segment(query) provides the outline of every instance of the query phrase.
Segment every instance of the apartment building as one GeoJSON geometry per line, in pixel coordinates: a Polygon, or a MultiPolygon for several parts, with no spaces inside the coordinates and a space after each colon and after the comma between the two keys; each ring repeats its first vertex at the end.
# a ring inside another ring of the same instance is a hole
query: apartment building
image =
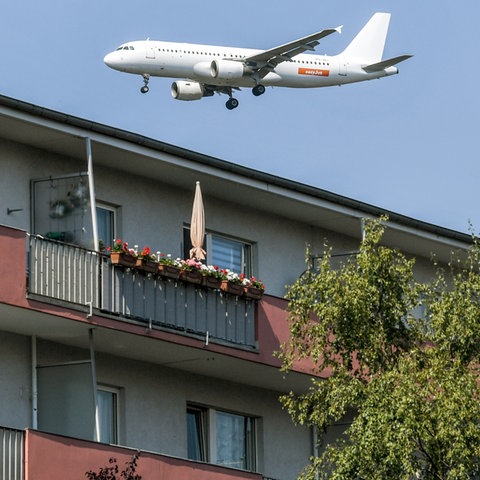
{"type": "Polygon", "coordinates": [[[85,478],[85,472],[107,465],[112,456],[122,465],[139,449],[141,453],[138,470],[142,478],[257,479],[293,480],[318,448],[314,431],[294,425],[277,400],[283,392],[307,390],[312,375],[307,362],[296,364],[288,374],[282,373],[276,353],[288,338],[286,287],[305,271],[305,245],[314,254],[321,254],[325,240],[341,255],[355,251],[361,238],[363,219],[388,214],[390,222],[383,241],[417,258],[417,276],[428,279],[432,272],[430,257],[433,251],[439,261],[447,262],[452,250],[468,248],[470,237],[306,185],[104,125],[0,95],[0,406],[0,476],[6,480],[68,478],[85,478]],[[263,296],[256,298],[171,276],[154,269],[113,264],[105,248],[118,239],[139,251],[146,246],[163,258],[189,258],[193,198],[196,182],[200,182],[205,212],[205,263],[261,280],[266,287],[263,296]]]}

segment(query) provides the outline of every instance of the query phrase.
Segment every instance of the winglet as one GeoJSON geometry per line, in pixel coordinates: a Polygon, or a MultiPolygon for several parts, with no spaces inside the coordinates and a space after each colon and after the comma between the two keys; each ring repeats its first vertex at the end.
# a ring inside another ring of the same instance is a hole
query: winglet
{"type": "Polygon", "coordinates": [[[335,31],[336,31],[340,34],[342,33],[343,25],[340,26],[336,28],[335,27],[335,31]]]}

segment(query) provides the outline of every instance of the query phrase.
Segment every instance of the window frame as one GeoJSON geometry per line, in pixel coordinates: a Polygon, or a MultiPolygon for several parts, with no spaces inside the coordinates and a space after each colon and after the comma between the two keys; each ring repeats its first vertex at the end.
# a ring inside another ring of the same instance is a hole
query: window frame
{"type": "Polygon", "coordinates": [[[97,403],[98,423],[99,431],[98,433],[100,442],[115,445],[120,445],[120,398],[121,390],[118,388],[105,385],[101,384],[97,384],[97,403]],[[98,400],[99,392],[104,392],[112,394],[113,404],[110,406],[112,407],[113,419],[112,418],[113,423],[111,426],[111,431],[109,432],[109,436],[113,433],[113,438],[110,439],[110,441],[102,439],[102,435],[101,426],[102,423],[101,418],[101,413],[98,400]]]}
{"type": "Polygon", "coordinates": [[[118,208],[114,206],[100,201],[96,201],[97,223],[97,229],[100,233],[99,222],[99,217],[98,213],[100,209],[110,213],[110,224],[108,228],[111,230],[111,238],[101,238],[99,234],[99,242],[101,241],[107,246],[112,245],[114,241],[117,237],[117,222],[118,208]]]}
{"type": "Polygon", "coordinates": [[[208,409],[188,404],[187,405],[187,458],[196,461],[209,462],[208,433],[208,409]],[[192,432],[189,431],[190,425],[188,418],[189,415],[194,415],[195,425],[196,429],[195,433],[196,447],[198,450],[198,459],[196,455],[192,455],[193,452],[190,449],[190,437],[192,432]]]}
{"type": "MultiPolygon", "coordinates": [[[[214,238],[224,239],[223,240],[241,245],[242,255],[240,271],[232,270],[236,273],[242,273],[249,277],[253,275],[254,243],[245,239],[240,238],[213,231],[205,231],[204,248],[206,252],[206,256],[205,263],[216,264],[216,262],[212,260],[213,254],[213,247],[214,238]]],[[[190,254],[190,250],[192,247],[190,237],[190,225],[185,224],[183,230],[183,249],[185,258],[189,258],[190,254]]],[[[229,268],[228,266],[217,264],[221,268],[229,268]]]]}
{"type": "Polygon", "coordinates": [[[186,413],[194,412],[201,424],[197,432],[200,444],[203,442],[204,451],[200,459],[191,457],[188,448],[188,440],[190,432],[188,432],[189,424],[187,419],[187,458],[196,461],[208,462],[212,464],[245,471],[257,472],[258,464],[258,430],[259,418],[255,416],[219,408],[200,406],[187,402],[186,413]],[[242,466],[235,466],[219,463],[218,454],[218,449],[219,431],[217,427],[217,422],[219,414],[235,417],[243,418],[244,424],[244,451],[245,455],[242,466]]]}
{"type": "Polygon", "coordinates": [[[248,471],[256,471],[257,459],[257,436],[256,421],[255,417],[234,412],[219,409],[215,409],[215,463],[225,467],[248,471]],[[231,464],[220,463],[219,458],[219,432],[218,423],[219,415],[232,418],[243,419],[243,433],[244,437],[243,442],[243,448],[244,456],[243,461],[243,466],[235,466],[231,464]]]}

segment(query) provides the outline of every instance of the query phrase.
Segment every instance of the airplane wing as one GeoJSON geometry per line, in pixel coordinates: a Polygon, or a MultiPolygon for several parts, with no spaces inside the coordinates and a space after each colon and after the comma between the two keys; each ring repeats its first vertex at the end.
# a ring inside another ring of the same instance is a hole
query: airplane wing
{"type": "Polygon", "coordinates": [[[403,55],[389,59],[373,64],[361,67],[367,72],[372,72],[384,70],[384,69],[395,65],[412,57],[414,55],[403,55]]]}
{"type": "Polygon", "coordinates": [[[327,29],[274,48],[267,50],[255,55],[245,58],[244,61],[248,66],[261,68],[269,66],[269,71],[284,61],[290,61],[295,56],[308,50],[313,51],[316,46],[320,44],[319,40],[335,32],[341,33],[342,26],[338,26],[340,27],[327,29]]]}

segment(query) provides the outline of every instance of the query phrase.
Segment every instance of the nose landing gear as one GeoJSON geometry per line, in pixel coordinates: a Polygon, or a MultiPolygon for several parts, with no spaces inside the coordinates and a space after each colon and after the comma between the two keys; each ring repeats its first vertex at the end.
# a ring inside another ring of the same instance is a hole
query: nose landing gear
{"type": "Polygon", "coordinates": [[[144,86],[141,87],[140,92],[144,94],[148,92],[149,90],[148,84],[150,75],[148,74],[143,74],[142,76],[143,78],[144,86]]]}

